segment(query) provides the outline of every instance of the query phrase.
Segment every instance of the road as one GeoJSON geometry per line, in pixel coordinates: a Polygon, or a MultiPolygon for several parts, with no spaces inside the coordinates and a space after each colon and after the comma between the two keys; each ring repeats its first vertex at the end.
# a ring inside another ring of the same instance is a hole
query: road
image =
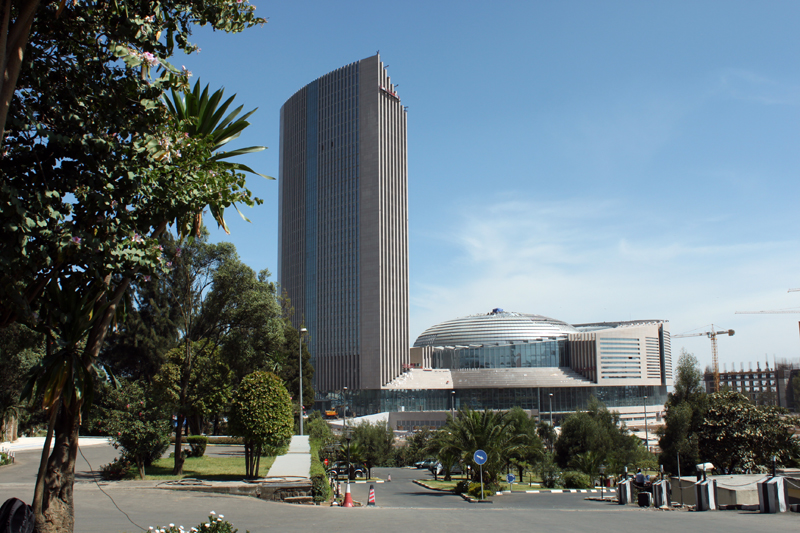
{"type": "MultiPolygon", "coordinates": [[[[698,513],[682,511],[659,511],[585,500],[586,494],[519,494],[496,496],[491,504],[472,504],[455,495],[427,490],[411,482],[415,478],[425,477],[427,472],[409,469],[374,469],[374,475],[386,479],[391,472],[392,483],[375,484],[377,507],[347,509],[331,507],[303,506],[261,501],[256,498],[195,493],[183,493],[143,486],[137,482],[94,483],[86,462],[79,458],[78,469],[79,480],[75,486],[76,533],[140,532],[133,522],[144,528],[172,523],[184,525],[187,529],[205,520],[211,510],[224,515],[241,531],[311,531],[367,533],[417,532],[460,533],[467,531],[519,530],[527,532],[641,530],[651,533],[696,530],[734,533],[767,530],[771,532],[800,531],[800,514],[764,515],[734,511],[698,513]]],[[[15,495],[30,502],[39,454],[31,451],[17,453],[17,464],[0,468],[0,502],[15,495]]],[[[89,462],[96,467],[114,458],[114,448],[97,446],[83,450],[89,462]]],[[[354,484],[350,489],[355,499],[366,502],[370,484],[354,484]]]]}

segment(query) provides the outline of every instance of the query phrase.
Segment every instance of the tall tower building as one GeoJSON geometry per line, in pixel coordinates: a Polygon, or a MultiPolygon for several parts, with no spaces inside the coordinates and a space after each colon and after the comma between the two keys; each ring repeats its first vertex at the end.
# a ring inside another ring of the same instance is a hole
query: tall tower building
{"type": "Polygon", "coordinates": [[[378,389],[399,375],[409,359],[407,179],[406,113],[378,54],[335,70],[306,85],[285,102],[280,113],[280,193],[279,283],[294,307],[293,325],[307,327],[317,391],[378,389]]]}

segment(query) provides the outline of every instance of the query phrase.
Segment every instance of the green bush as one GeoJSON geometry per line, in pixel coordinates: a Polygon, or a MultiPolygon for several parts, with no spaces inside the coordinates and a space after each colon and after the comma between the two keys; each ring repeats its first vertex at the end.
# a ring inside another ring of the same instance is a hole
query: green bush
{"type": "Polygon", "coordinates": [[[3,452],[0,452],[0,466],[8,464],[12,463],[11,462],[11,456],[3,452]]]}
{"type": "Polygon", "coordinates": [[[573,471],[566,471],[563,475],[563,483],[565,488],[576,489],[587,489],[591,488],[591,481],[588,475],[581,472],[573,471]]]}
{"type": "MultiPolygon", "coordinates": [[[[475,499],[481,499],[481,483],[471,483],[469,486],[468,495],[475,499]]],[[[483,500],[491,497],[494,493],[488,486],[484,485],[483,496],[483,500]]]]}
{"type": "Polygon", "coordinates": [[[115,481],[131,477],[129,476],[132,463],[124,457],[114,459],[111,463],[101,466],[101,475],[102,479],[110,481],[115,481]]]}
{"type": "Polygon", "coordinates": [[[311,458],[310,475],[312,483],[312,494],[314,501],[319,502],[327,501],[331,498],[329,480],[325,468],[319,458],[319,441],[315,440],[310,440],[311,450],[311,458]]]}
{"type": "Polygon", "coordinates": [[[186,457],[201,457],[204,455],[208,441],[208,437],[200,435],[193,435],[186,437],[186,443],[190,446],[190,450],[186,457]]]}
{"type": "Polygon", "coordinates": [[[457,483],[453,491],[457,494],[462,494],[468,492],[470,487],[470,482],[465,480],[462,480],[457,483]]]}

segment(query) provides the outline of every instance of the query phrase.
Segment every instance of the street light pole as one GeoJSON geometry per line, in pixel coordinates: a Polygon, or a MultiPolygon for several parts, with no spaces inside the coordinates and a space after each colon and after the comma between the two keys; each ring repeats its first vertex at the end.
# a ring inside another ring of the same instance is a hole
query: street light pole
{"type": "Polygon", "coordinates": [[[552,405],[553,393],[549,393],[549,407],[550,425],[552,429],[553,427],[553,416],[552,405]]]}
{"type": "Polygon", "coordinates": [[[455,391],[451,391],[451,418],[454,419],[454,409],[455,395],[455,391]]]}
{"type": "Polygon", "coordinates": [[[307,332],[307,328],[301,328],[298,333],[299,355],[299,370],[300,384],[299,388],[300,394],[299,402],[300,406],[300,436],[304,435],[303,407],[303,384],[302,351],[302,335],[307,332]]]}
{"type": "Polygon", "coordinates": [[[645,394],[644,399],[644,410],[645,432],[645,445],[647,450],[649,451],[648,429],[647,417],[647,413],[646,409],[647,405],[647,398],[648,398],[645,394]]]}

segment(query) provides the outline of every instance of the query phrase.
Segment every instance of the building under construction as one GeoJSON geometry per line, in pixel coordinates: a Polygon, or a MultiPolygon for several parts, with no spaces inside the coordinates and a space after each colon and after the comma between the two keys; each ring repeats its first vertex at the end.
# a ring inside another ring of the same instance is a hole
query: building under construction
{"type": "MultiPolygon", "coordinates": [[[[733,369],[729,372],[726,368],[719,372],[720,389],[737,391],[747,396],[757,405],[774,405],[787,408],[791,411],[800,411],[800,398],[796,397],[792,385],[792,381],[796,376],[800,376],[800,364],[796,362],[789,363],[784,361],[770,368],[767,361],[763,370],[757,361],[755,370],[749,363],[749,369],[745,369],[743,362],[740,366],[740,370],[733,369]]],[[[714,380],[714,373],[712,368],[706,368],[704,379],[706,392],[711,393],[715,391],[714,380]]]]}

